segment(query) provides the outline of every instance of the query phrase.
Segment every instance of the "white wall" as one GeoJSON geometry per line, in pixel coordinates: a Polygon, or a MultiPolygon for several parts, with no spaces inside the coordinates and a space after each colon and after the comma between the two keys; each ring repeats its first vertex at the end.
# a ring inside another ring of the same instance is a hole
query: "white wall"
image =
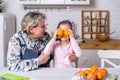
{"type": "MultiPolygon", "coordinates": [[[[111,38],[120,38],[119,31],[120,33],[120,21],[119,23],[120,15],[120,9],[119,11],[120,5],[119,6],[120,0],[92,0],[91,5],[89,6],[81,6],[71,7],[70,5],[70,9],[68,12],[65,7],[65,9],[39,9],[39,11],[45,13],[47,17],[48,31],[50,32],[55,30],[58,23],[60,21],[64,19],[69,19],[75,22],[77,26],[77,32],[81,37],[81,10],[86,9],[104,10],[109,10],[110,12],[110,32],[115,31],[116,31],[116,33],[112,35],[111,34],[111,38]]],[[[6,0],[4,4],[4,7],[6,12],[10,12],[14,13],[17,17],[17,29],[16,31],[20,30],[20,22],[23,17],[29,10],[24,10],[23,6],[18,3],[17,0],[6,0]]]]}

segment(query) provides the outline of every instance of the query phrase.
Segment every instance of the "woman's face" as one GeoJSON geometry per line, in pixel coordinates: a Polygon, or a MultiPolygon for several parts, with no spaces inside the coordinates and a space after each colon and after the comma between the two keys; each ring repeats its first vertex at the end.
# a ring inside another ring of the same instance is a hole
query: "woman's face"
{"type": "Polygon", "coordinates": [[[43,18],[39,23],[37,27],[33,28],[32,31],[34,38],[38,38],[43,37],[46,29],[45,22],[45,20],[43,18]]]}

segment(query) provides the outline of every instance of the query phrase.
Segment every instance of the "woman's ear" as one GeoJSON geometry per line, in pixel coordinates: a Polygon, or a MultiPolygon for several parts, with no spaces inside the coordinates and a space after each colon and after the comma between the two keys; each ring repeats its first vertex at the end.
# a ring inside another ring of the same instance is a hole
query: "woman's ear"
{"type": "Polygon", "coordinates": [[[30,26],[29,29],[29,31],[32,35],[33,31],[33,27],[30,26]]]}

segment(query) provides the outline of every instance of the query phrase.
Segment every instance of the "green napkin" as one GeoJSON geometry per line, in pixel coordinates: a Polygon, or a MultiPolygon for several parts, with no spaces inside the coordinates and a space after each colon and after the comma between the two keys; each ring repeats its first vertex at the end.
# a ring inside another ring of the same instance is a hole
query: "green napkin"
{"type": "Polygon", "coordinates": [[[7,74],[0,75],[0,80],[28,80],[30,79],[26,77],[13,74],[5,73],[7,74]]]}

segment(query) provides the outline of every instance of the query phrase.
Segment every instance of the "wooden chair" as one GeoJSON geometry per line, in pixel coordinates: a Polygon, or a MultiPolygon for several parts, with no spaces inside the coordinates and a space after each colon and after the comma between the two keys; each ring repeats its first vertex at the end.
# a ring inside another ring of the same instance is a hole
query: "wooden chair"
{"type": "Polygon", "coordinates": [[[115,59],[116,60],[120,59],[120,50],[98,50],[98,54],[100,59],[101,59],[101,67],[105,67],[105,62],[106,62],[115,68],[120,68],[120,65],[119,65],[115,63],[111,60],[109,59],[115,59]]]}

